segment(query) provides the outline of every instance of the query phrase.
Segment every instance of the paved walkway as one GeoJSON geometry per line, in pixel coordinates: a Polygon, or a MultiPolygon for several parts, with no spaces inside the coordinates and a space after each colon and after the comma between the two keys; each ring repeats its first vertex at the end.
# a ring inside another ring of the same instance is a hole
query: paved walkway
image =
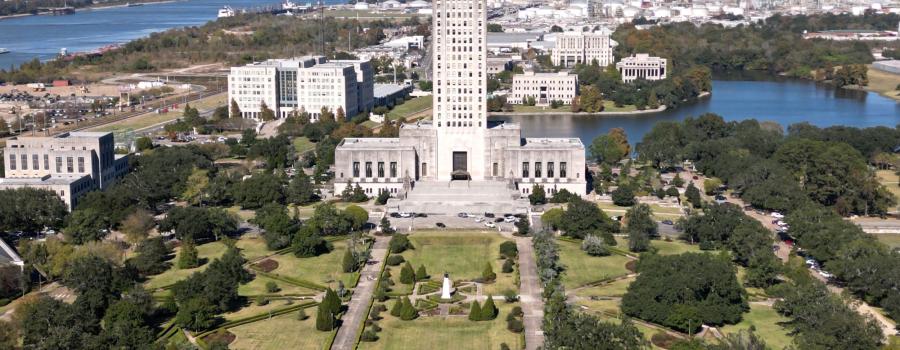
{"type": "Polygon", "coordinates": [[[354,291],[346,313],[342,318],[342,324],[339,329],[331,349],[342,350],[350,350],[354,349],[362,321],[367,316],[370,304],[382,265],[386,256],[390,237],[381,236],[377,236],[371,254],[370,261],[375,262],[370,264],[366,264],[361,272],[360,280],[354,291]]]}
{"type": "Polygon", "coordinates": [[[520,301],[524,314],[524,319],[526,350],[535,350],[543,347],[544,341],[544,337],[542,329],[543,313],[543,309],[544,305],[542,297],[542,289],[538,275],[535,257],[531,238],[523,237],[515,237],[519,256],[520,290],[520,301]]]}

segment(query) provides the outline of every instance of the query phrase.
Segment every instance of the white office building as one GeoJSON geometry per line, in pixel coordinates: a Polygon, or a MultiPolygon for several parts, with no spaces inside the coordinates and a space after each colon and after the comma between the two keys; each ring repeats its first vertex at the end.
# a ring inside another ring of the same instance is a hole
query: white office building
{"type": "Polygon", "coordinates": [[[400,126],[399,138],[346,138],[335,150],[335,192],[340,194],[349,183],[361,186],[368,195],[375,196],[381,190],[386,190],[401,200],[395,204],[401,209],[407,206],[442,212],[455,210],[454,203],[461,203],[463,197],[472,199],[463,206],[469,210],[478,210],[478,205],[503,202],[519,210],[521,203],[509,204],[512,195],[518,197],[529,193],[534,184],[543,184],[549,194],[564,189],[579,195],[586,194],[585,165],[585,148],[579,139],[522,138],[518,124],[487,121],[486,60],[486,6],[484,0],[435,0],[434,5],[433,30],[433,120],[400,126]]]}
{"type": "Polygon", "coordinates": [[[0,178],[0,190],[28,187],[50,190],[58,195],[70,210],[76,206],[79,197],[90,191],[107,187],[128,171],[127,155],[115,155],[113,134],[100,132],[71,132],[52,137],[20,137],[9,139],[4,152],[5,162],[5,178],[0,178]]]}
{"type": "Polygon", "coordinates": [[[577,96],[578,90],[578,79],[577,75],[566,71],[562,71],[557,73],[536,73],[532,71],[527,71],[523,74],[518,74],[513,76],[512,92],[507,101],[512,104],[524,104],[529,97],[533,97],[537,105],[548,105],[554,100],[560,101],[564,104],[571,104],[572,100],[577,96]]]}
{"type": "Polygon", "coordinates": [[[617,45],[614,41],[610,39],[610,32],[606,29],[600,29],[592,32],[573,31],[569,31],[557,34],[555,39],[556,43],[551,53],[551,60],[554,65],[569,68],[574,66],[579,63],[591,64],[595,59],[601,67],[605,67],[614,62],[613,49],[617,45]]]}
{"type": "Polygon", "coordinates": [[[661,80],[666,78],[667,59],[658,57],[650,56],[647,54],[636,54],[632,56],[624,58],[615,64],[622,78],[623,82],[631,82],[638,79],[651,80],[661,80]]]}
{"type": "Polygon", "coordinates": [[[307,56],[293,59],[281,60],[269,60],[232,68],[228,78],[229,90],[229,101],[236,101],[241,111],[241,117],[259,119],[262,103],[274,111],[277,118],[283,118],[295,111],[309,113],[311,120],[317,120],[323,108],[327,109],[334,113],[340,108],[348,119],[360,113],[370,111],[374,105],[373,95],[374,71],[369,61],[355,60],[342,60],[328,61],[322,56],[307,56]]]}

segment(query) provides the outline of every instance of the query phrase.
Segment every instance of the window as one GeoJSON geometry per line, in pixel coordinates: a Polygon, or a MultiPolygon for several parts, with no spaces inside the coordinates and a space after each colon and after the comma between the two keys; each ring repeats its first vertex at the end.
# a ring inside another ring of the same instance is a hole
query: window
{"type": "Polygon", "coordinates": [[[421,175],[423,176],[427,176],[427,163],[423,162],[421,166],[421,175]]]}
{"type": "Polygon", "coordinates": [[[10,154],[10,158],[9,169],[12,170],[16,170],[16,158],[14,154],[10,154]]]}
{"type": "Polygon", "coordinates": [[[378,162],[377,165],[377,169],[378,173],[377,173],[379,178],[383,178],[385,173],[384,168],[384,162],[378,162]]]}
{"type": "Polygon", "coordinates": [[[397,176],[397,162],[391,162],[390,165],[390,177],[392,178],[396,178],[397,176]]]}
{"type": "Polygon", "coordinates": [[[562,178],[566,178],[567,176],[567,163],[565,162],[560,162],[560,177],[562,178]]]}
{"type": "Polygon", "coordinates": [[[372,162],[366,162],[365,165],[365,175],[367,178],[371,178],[373,174],[372,169],[372,162]]]}
{"type": "Polygon", "coordinates": [[[547,177],[549,178],[553,178],[554,176],[554,163],[552,162],[548,162],[547,165],[547,177]]]}
{"type": "Polygon", "coordinates": [[[77,158],[78,164],[78,171],[79,173],[83,173],[85,171],[84,166],[84,157],[79,157],[77,158]]]}
{"type": "Polygon", "coordinates": [[[39,155],[35,154],[33,154],[32,157],[32,166],[33,170],[40,170],[39,155]]]}
{"type": "Polygon", "coordinates": [[[492,165],[492,176],[496,177],[498,176],[499,166],[498,168],[498,163],[494,162],[492,165]]]}
{"type": "Polygon", "coordinates": [[[68,173],[72,173],[74,168],[73,157],[67,157],[66,162],[67,160],[67,171],[68,173]]]}
{"type": "Polygon", "coordinates": [[[22,170],[28,170],[27,156],[26,154],[22,154],[21,157],[21,166],[22,170]]]}
{"type": "Polygon", "coordinates": [[[62,173],[62,157],[56,157],[56,173],[62,173]]]}
{"type": "Polygon", "coordinates": [[[527,162],[523,162],[522,165],[522,178],[528,178],[529,176],[529,163],[527,162]]]}
{"type": "Polygon", "coordinates": [[[43,158],[44,164],[44,170],[49,170],[49,155],[45,154],[44,154],[43,158]]]}
{"type": "Polygon", "coordinates": [[[360,174],[360,163],[358,162],[353,162],[353,164],[352,173],[354,178],[358,178],[360,174]]]}
{"type": "Polygon", "coordinates": [[[535,167],[534,171],[536,179],[537,178],[541,178],[542,170],[542,163],[540,162],[535,162],[535,167]]]}

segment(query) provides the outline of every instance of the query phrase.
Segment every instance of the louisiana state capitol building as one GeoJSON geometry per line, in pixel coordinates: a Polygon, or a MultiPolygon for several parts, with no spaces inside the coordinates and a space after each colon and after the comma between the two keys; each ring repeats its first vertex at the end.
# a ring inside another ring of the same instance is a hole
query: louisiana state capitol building
{"type": "Polygon", "coordinates": [[[335,156],[335,192],[340,193],[349,184],[361,186],[369,196],[376,196],[381,189],[389,191],[402,211],[405,204],[412,210],[455,210],[452,205],[499,207],[504,210],[521,205],[515,198],[529,194],[534,184],[541,184],[549,194],[564,189],[583,196],[587,190],[584,146],[578,138],[522,138],[518,124],[488,121],[486,78],[486,52],[487,12],[485,0],[434,0],[432,40],[433,50],[433,112],[431,120],[402,125],[398,138],[347,138],[337,146],[335,156]]]}

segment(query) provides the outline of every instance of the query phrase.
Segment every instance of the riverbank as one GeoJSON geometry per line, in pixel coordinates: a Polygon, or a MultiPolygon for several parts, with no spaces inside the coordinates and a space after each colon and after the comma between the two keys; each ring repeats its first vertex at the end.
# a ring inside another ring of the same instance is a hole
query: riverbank
{"type": "MultiPolygon", "coordinates": [[[[175,2],[180,0],[130,0],[126,1],[116,1],[82,7],[73,9],[76,11],[93,10],[102,9],[127,7],[131,4],[158,4],[175,2]]],[[[50,15],[43,13],[22,13],[12,15],[0,16],[0,21],[7,19],[11,19],[25,17],[41,15],[50,15]]]]}
{"type": "Polygon", "coordinates": [[[875,69],[870,65],[868,65],[869,69],[867,74],[868,76],[868,85],[864,87],[847,87],[852,89],[863,90],[880,94],[880,95],[891,99],[900,102],[900,80],[900,74],[896,74],[876,69],[875,69]]]}

